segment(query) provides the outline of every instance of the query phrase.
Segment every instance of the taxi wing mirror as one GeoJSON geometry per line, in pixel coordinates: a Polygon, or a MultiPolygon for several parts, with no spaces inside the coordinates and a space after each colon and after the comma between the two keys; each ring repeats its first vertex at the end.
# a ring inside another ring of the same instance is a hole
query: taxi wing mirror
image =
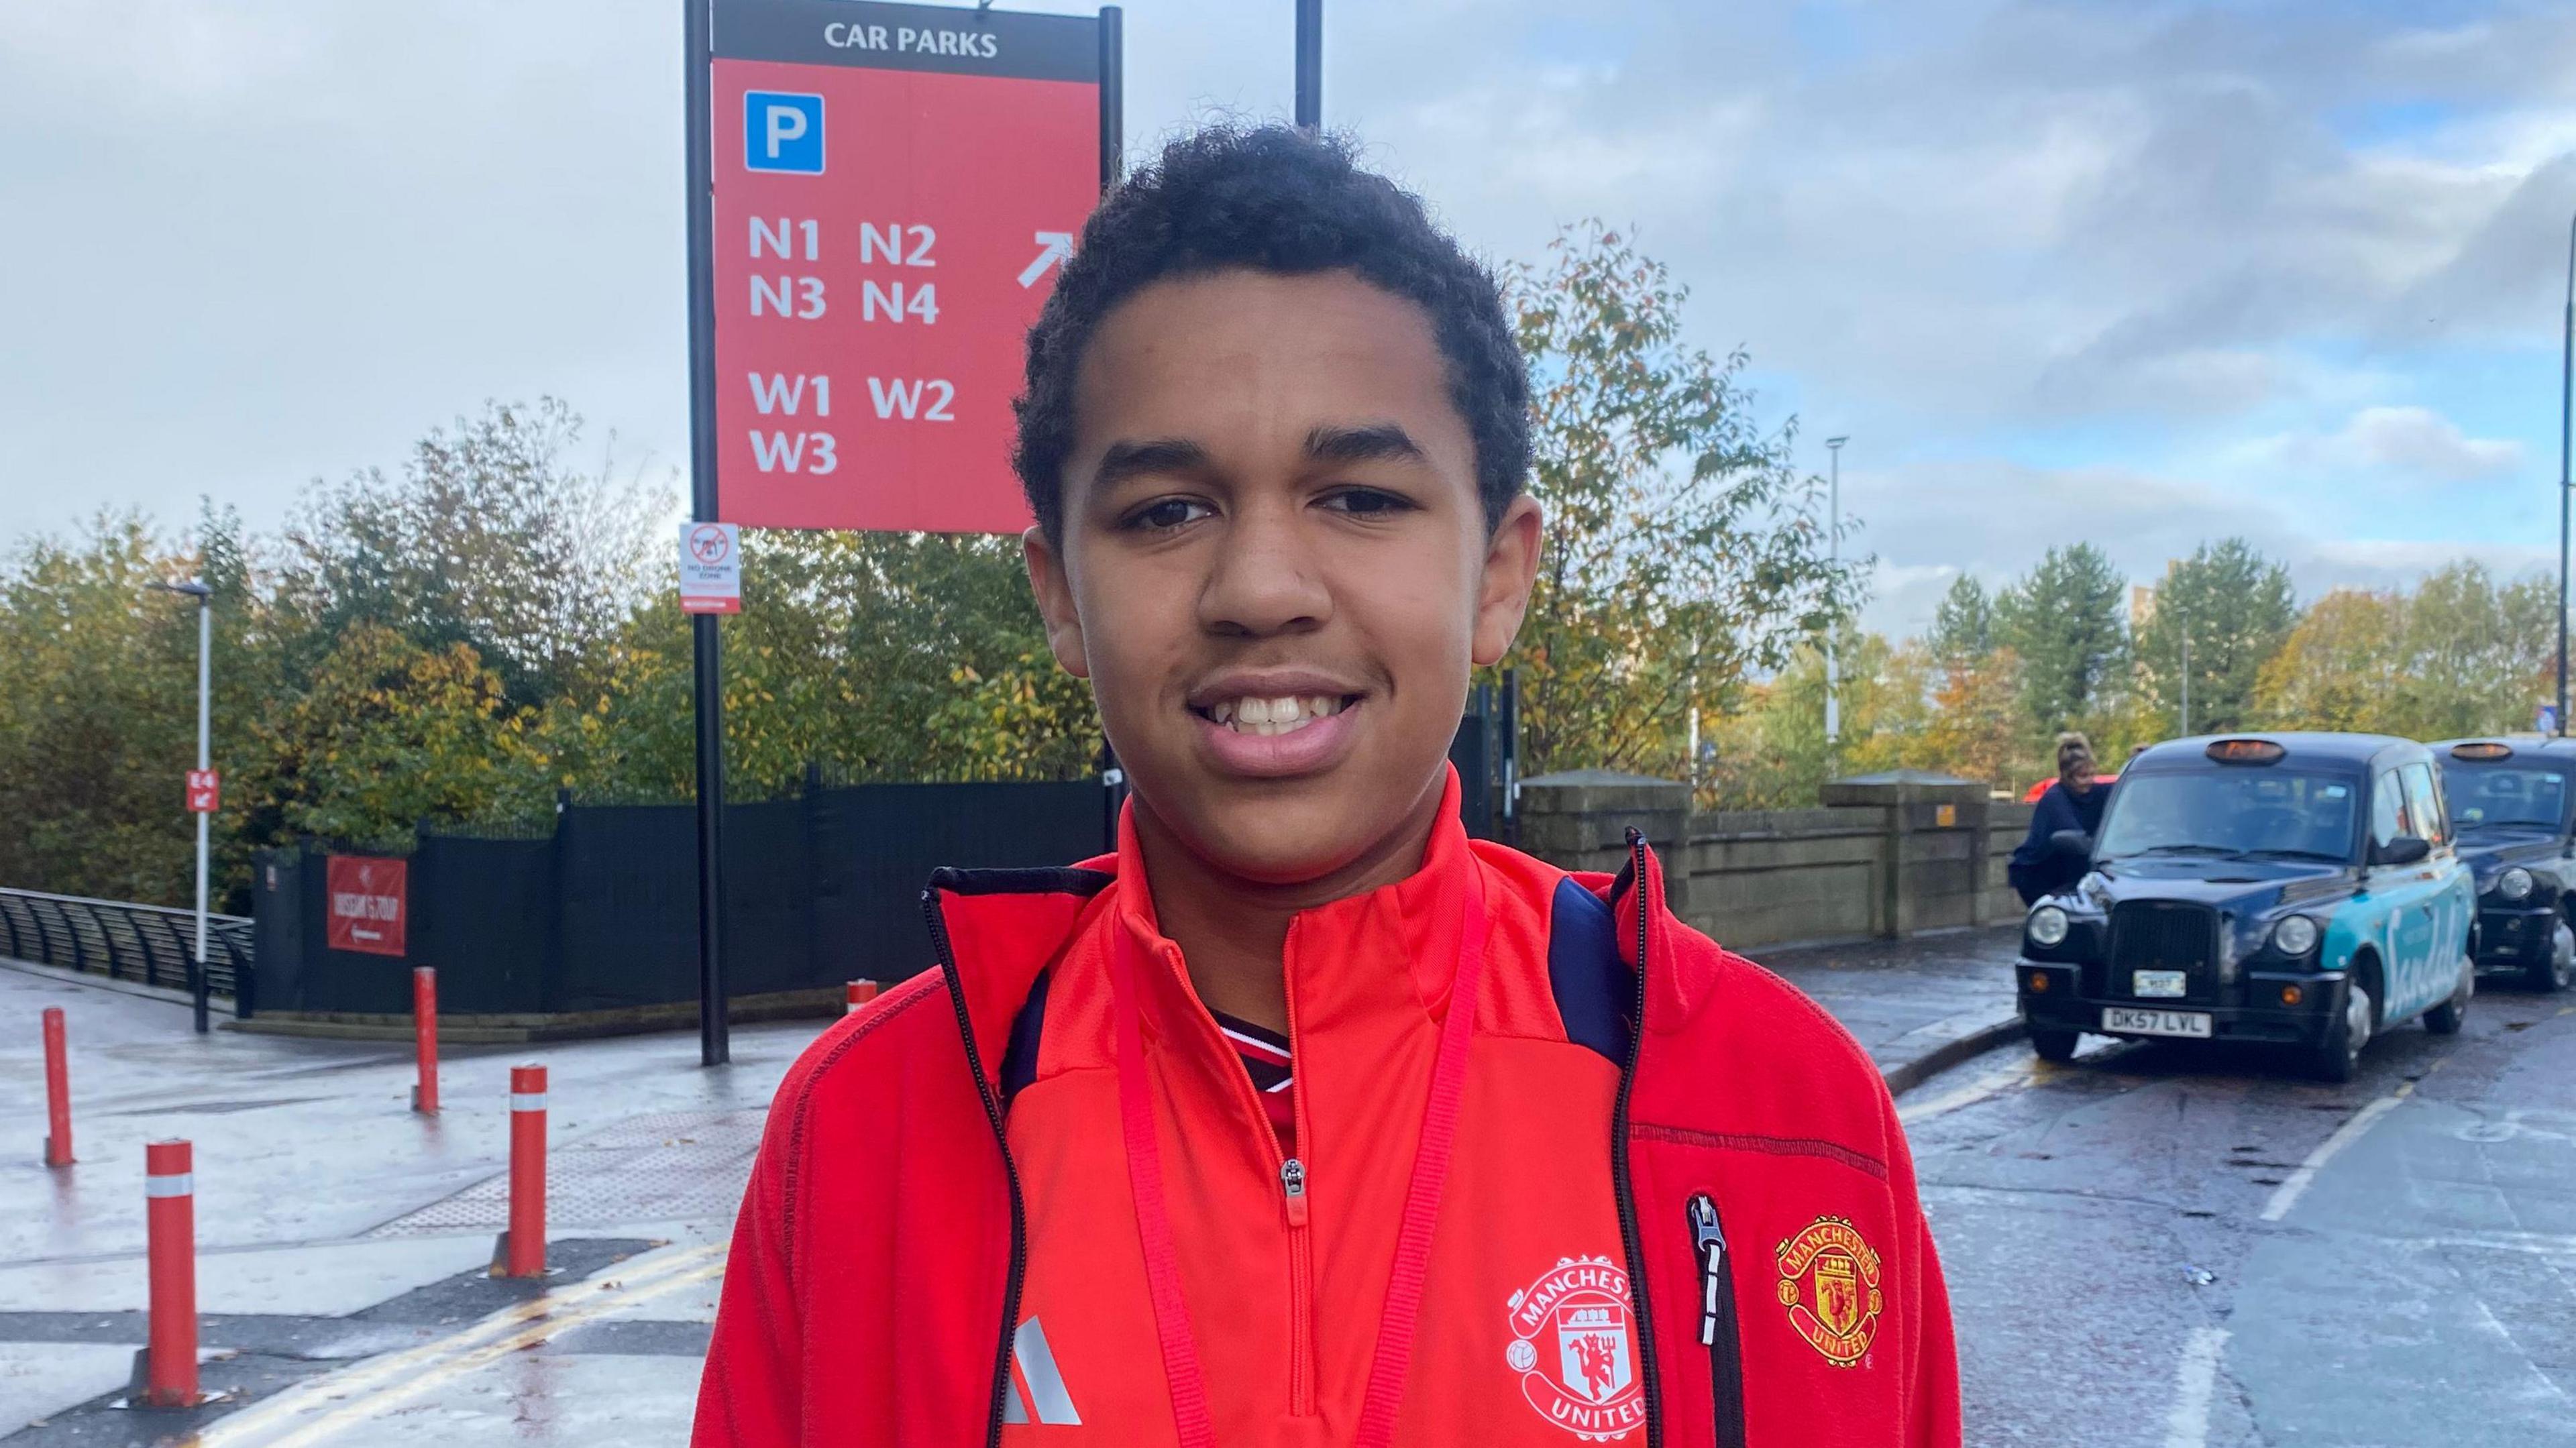
{"type": "Polygon", "coordinates": [[[2431,849],[2429,842],[2419,837],[2402,836],[2375,847],[2372,853],[2372,863],[2391,866],[2404,866],[2421,862],[2429,856],[2431,849]]]}
{"type": "Polygon", "coordinates": [[[2052,852],[2058,855],[2071,858],[2089,859],[2093,849],[2093,838],[2085,831],[2074,829],[2064,829],[2052,833],[2048,842],[2052,852]]]}

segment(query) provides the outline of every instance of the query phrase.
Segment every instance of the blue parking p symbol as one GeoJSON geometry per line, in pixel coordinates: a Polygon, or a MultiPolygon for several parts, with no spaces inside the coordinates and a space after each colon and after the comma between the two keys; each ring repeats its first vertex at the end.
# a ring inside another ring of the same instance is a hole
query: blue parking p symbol
{"type": "Polygon", "coordinates": [[[820,95],[750,91],[745,94],[745,167],[754,171],[819,174],[824,171],[823,99],[820,95]]]}

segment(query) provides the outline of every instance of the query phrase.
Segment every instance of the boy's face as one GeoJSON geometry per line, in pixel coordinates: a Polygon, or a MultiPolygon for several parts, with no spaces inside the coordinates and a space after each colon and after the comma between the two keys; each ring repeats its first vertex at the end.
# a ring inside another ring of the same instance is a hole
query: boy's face
{"type": "Polygon", "coordinates": [[[1479,498],[1470,430],[1448,395],[1447,370],[1423,310],[1342,272],[1296,276],[1233,271],[1158,282],[1118,305],[1092,335],[1075,384],[1075,443],[1064,470],[1062,539],[1026,535],[1027,561],[1057,659],[1092,682],[1107,732],[1146,809],[1190,851],[1234,877],[1276,886],[1320,881],[1404,842],[1435,801],[1472,666],[1494,663],[1508,646],[1527,602],[1540,539],[1537,507],[1523,497],[1489,536],[1479,498]]]}

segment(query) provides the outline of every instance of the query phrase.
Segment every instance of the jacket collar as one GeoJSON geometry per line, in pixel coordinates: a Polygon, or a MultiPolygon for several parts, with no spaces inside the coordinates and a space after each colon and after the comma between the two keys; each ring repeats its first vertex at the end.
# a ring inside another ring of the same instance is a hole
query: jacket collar
{"type": "MultiPolygon", "coordinates": [[[[975,1060],[988,1085],[997,1090],[1012,1024],[1039,977],[1084,930],[1103,923],[1165,966],[1140,973],[1151,983],[1145,1005],[1149,1036],[1177,1020],[1206,1017],[1170,943],[1158,931],[1129,806],[1121,815],[1117,851],[1061,870],[937,870],[924,893],[925,914],[975,1060]]],[[[1289,944],[1292,1002],[1302,1025],[1328,1025],[1348,1011],[1399,1008],[1436,1020],[1445,1014],[1461,937],[1461,913],[1469,891],[1489,888],[1459,817],[1460,782],[1452,769],[1420,867],[1403,880],[1299,913],[1292,924],[1289,944]],[[1400,959],[1402,972],[1383,968],[1400,959]]]]}
{"type": "MultiPolygon", "coordinates": [[[[1365,1012],[1404,1011],[1423,1021],[1444,1016],[1462,939],[1461,911],[1486,887],[1458,814],[1460,787],[1454,768],[1449,773],[1420,865],[1402,880],[1300,912],[1291,921],[1285,952],[1286,984],[1294,1033],[1302,1036],[1365,1012]]],[[[1148,1040],[1167,1038],[1186,1022],[1185,1036],[1199,1035],[1195,1023],[1206,1018],[1177,947],[1159,930],[1131,809],[1121,817],[1113,923],[1117,948],[1135,952],[1148,1040]]]]}

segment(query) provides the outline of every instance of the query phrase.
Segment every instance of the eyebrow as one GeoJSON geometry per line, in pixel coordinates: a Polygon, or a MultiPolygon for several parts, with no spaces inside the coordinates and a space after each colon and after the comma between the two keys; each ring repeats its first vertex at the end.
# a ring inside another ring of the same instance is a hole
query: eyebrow
{"type": "Polygon", "coordinates": [[[1305,452],[1311,460],[1330,463],[1348,463],[1372,461],[1398,461],[1427,462],[1427,455],[1402,427],[1393,423],[1377,423],[1355,427],[1320,426],[1310,431],[1305,440],[1305,452]]]}
{"type": "Polygon", "coordinates": [[[1214,467],[1211,455],[1200,444],[1180,437],[1114,441],[1106,448],[1093,476],[1092,487],[1104,490],[1133,477],[1146,474],[1206,472],[1214,467]]]}

